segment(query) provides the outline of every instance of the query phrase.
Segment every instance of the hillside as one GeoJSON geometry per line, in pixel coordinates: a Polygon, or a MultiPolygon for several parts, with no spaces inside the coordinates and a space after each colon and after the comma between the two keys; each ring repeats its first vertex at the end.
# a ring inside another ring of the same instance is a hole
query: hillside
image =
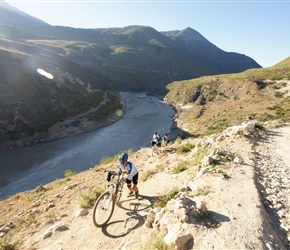
{"type": "Polygon", "coordinates": [[[177,80],[191,79],[200,76],[240,72],[252,68],[262,68],[255,60],[245,55],[224,51],[213,44],[192,28],[188,27],[179,31],[159,32],[152,27],[135,25],[117,28],[78,29],[69,27],[52,26],[12,7],[5,3],[0,3],[0,27],[1,31],[0,40],[0,91],[0,151],[20,147],[33,145],[57,139],[49,130],[61,127],[59,123],[64,123],[75,131],[79,124],[83,125],[80,130],[84,129],[89,122],[95,124],[88,127],[87,131],[106,125],[118,119],[114,114],[116,110],[123,108],[116,91],[140,91],[163,98],[167,92],[166,85],[177,80]],[[81,117],[69,123],[72,117],[81,117]],[[103,104],[103,108],[96,108],[103,104]],[[97,109],[99,112],[90,112],[97,109]]]}
{"type": "Polygon", "coordinates": [[[140,170],[140,200],[129,198],[124,195],[109,224],[101,229],[95,228],[92,222],[92,209],[89,201],[95,200],[97,187],[104,187],[106,175],[98,170],[102,167],[115,168],[116,164],[114,159],[105,164],[79,174],[73,175],[27,192],[17,194],[1,202],[1,246],[12,249],[169,249],[171,244],[178,245],[180,249],[206,249],[210,248],[227,249],[289,249],[289,234],[290,222],[288,216],[290,207],[289,202],[289,155],[287,151],[290,133],[289,128],[289,83],[287,62],[283,62],[283,67],[276,66],[272,68],[248,71],[235,75],[204,77],[183,83],[184,89],[180,88],[179,82],[172,83],[170,91],[166,97],[177,110],[175,118],[176,126],[170,133],[170,137],[176,140],[156,154],[152,154],[152,148],[143,148],[132,154],[130,158],[140,170]],[[228,124],[211,129],[213,117],[216,122],[228,117],[228,112],[230,116],[228,124]],[[202,106],[204,110],[198,117],[187,115],[202,106]],[[171,197],[166,210],[160,208],[160,203],[167,197],[171,197]],[[191,125],[196,123],[202,124],[198,133],[190,131],[191,125]],[[196,83],[207,81],[196,89],[196,83]],[[178,194],[173,199],[174,190],[179,190],[178,194]],[[223,115],[218,114],[224,109],[223,115]],[[180,210],[179,206],[187,208],[180,210]]]}
{"type": "Polygon", "coordinates": [[[157,154],[152,154],[152,148],[143,148],[128,156],[140,170],[139,186],[141,199],[126,198],[126,191],[107,226],[101,229],[93,226],[91,208],[81,209],[79,204],[88,204],[88,196],[95,188],[105,186],[106,175],[100,171],[101,167],[112,169],[116,168],[115,161],[96,167],[84,172],[61,179],[25,193],[20,193],[0,202],[1,212],[1,228],[0,249],[173,249],[170,244],[175,245],[179,249],[290,249],[289,220],[289,189],[285,188],[289,182],[289,156],[287,149],[290,133],[289,124],[284,124],[278,121],[258,124],[253,120],[238,126],[230,127],[221,133],[199,139],[195,138],[179,139],[165,147],[157,154]],[[167,210],[162,209],[157,201],[161,201],[175,189],[179,190],[178,194],[167,203],[167,210]],[[182,209],[180,202],[184,203],[186,210],[182,209]],[[188,211],[188,220],[184,215],[184,211],[188,211]],[[258,129],[262,125],[266,130],[258,129]]]}
{"type": "Polygon", "coordinates": [[[0,202],[0,250],[27,249],[181,249],[290,249],[290,192],[289,187],[290,91],[290,57],[272,67],[263,69],[252,59],[244,55],[222,51],[196,31],[190,28],[179,31],[169,31],[159,32],[150,27],[130,26],[121,28],[84,30],[67,27],[54,27],[16,12],[10,21],[2,19],[8,13],[0,7],[0,28],[5,37],[0,37],[0,132],[0,149],[12,149],[12,142],[19,147],[33,145],[38,139],[41,143],[57,139],[57,135],[89,131],[113,122],[120,118],[116,113],[126,108],[117,91],[147,91],[161,97],[176,109],[175,125],[169,135],[172,141],[157,154],[147,147],[130,153],[130,158],[140,171],[139,181],[140,199],[126,196],[126,189],[109,223],[101,229],[93,226],[92,219],[92,205],[97,196],[97,191],[105,187],[106,177],[101,168],[116,169],[116,158],[112,157],[89,170],[78,174],[67,171],[64,178],[26,192],[16,194],[0,202]],[[52,74],[45,77],[42,70],[52,74]]]}
{"type": "Polygon", "coordinates": [[[272,67],[264,69],[252,69],[236,74],[224,74],[212,76],[207,76],[184,81],[177,81],[170,84],[167,87],[169,91],[165,97],[165,101],[173,105],[177,110],[176,119],[177,125],[183,132],[184,136],[191,135],[197,136],[208,135],[218,132],[220,132],[229,126],[237,125],[242,121],[251,117],[261,121],[281,119],[288,122],[290,118],[290,99],[289,95],[290,87],[290,58],[287,59],[272,67]]]}

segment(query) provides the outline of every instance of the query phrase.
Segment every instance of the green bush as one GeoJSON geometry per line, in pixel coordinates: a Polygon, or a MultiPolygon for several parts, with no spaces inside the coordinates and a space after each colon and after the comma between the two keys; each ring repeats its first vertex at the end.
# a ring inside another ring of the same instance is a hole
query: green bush
{"type": "Polygon", "coordinates": [[[284,93],[280,92],[275,92],[274,95],[276,98],[283,98],[284,93]]]}
{"type": "Polygon", "coordinates": [[[66,181],[69,181],[71,176],[73,176],[77,173],[75,172],[70,171],[72,170],[67,170],[63,171],[65,172],[66,181]]]}
{"type": "Polygon", "coordinates": [[[180,162],[177,164],[178,165],[174,167],[171,172],[174,174],[177,174],[186,170],[187,168],[188,163],[186,162],[180,162]]]}
{"type": "Polygon", "coordinates": [[[44,193],[45,192],[38,192],[36,193],[32,193],[28,194],[26,198],[28,200],[26,201],[31,201],[38,197],[42,196],[44,193]]]}
{"type": "Polygon", "coordinates": [[[88,189],[86,193],[80,193],[79,195],[80,199],[79,200],[79,204],[81,208],[91,208],[94,204],[95,202],[98,198],[105,190],[105,189],[101,187],[97,187],[93,188],[94,187],[88,187],[88,189]]]}
{"type": "Polygon", "coordinates": [[[195,145],[188,143],[184,145],[182,145],[176,148],[176,153],[178,154],[182,154],[190,152],[192,148],[193,149],[195,146],[195,145]]]}
{"type": "Polygon", "coordinates": [[[165,207],[168,201],[174,198],[179,191],[176,187],[172,189],[168,194],[158,197],[154,199],[154,205],[157,207],[165,207]]]}
{"type": "MultiPolygon", "coordinates": [[[[101,165],[105,165],[113,162],[117,162],[118,160],[118,158],[121,152],[117,154],[115,154],[115,155],[111,157],[103,156],[99,163],[101,165]]],[[[129,156],[133,154],[133,150],[132,149],[128,149],[130,150],[125,151],[129,156]]]]}

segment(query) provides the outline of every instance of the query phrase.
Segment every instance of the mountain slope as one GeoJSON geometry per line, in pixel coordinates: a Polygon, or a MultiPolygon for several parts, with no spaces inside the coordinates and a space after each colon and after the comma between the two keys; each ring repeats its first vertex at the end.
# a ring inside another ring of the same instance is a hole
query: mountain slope
{"type": "Polygon", "coordinates": [[[169,91],[165,98],[166,101],[171,104],[177,109],[178,127],[182,129],[186,133],[197,136],[219,132],[229,126],[235,125],[249,117],[255,118],[263,121],[277,119],[282,119],[289,122],[290,116],[290,99],[289,95],[290,87],[290,73],[289,58],[284,61],[272,67],[263,69],[252,69],[236,74],[232,74],[209,76],[183,81],[177,81],[170,84],[167,87],[169,91]]]}
{"type": "Polygon", "coordinates": [[[177,42],[191,51],[193,55],[198,55],[201,61],[210,68],[216,70],[215,74],[220,74],[221,71],[228,71],[228,73],[238,72],[234,69],[238,68],[242,71],[253,67],[251,66],[253,62],[251,58],[237,53],[226,53],[210,42],[199,33],[191,28],[187,28],[181,31],[165,32],[161,32],[171,39],[177,42]]]}
{"type": "Polygon", "coordinates": [[[286,147],[290,132],[289,125],[279,128],[273,128],[279,122],[262,124],[268,129],[264,132],[255,127],[248,131],[245,125],[230,127],[221,133],[199,139],[190,138],[176,141],[165,147],[157,154],[152,154],[152,148],[143,148],[129,156],[139,170],[139,181],[140,199],[126,196],[128,190],[124,190],[120,203],[116,205],[113,215],[108,224],[101,228],[96,228],[92,221],[92,207],[81,209],[80,204],[89,204],[88,200],[94,201],[94,190],[103,187],[107,177],[99,168],[117,169],[114,161],[48,184],[24,193],[19,193],[1,202],[1,228],[0,249],[161,249],[205,249],[209,248],[226,249],[289,249],[289,234],[285,229],[290,226],[287,216],[290,207],[287,203],[288,189],[279,188],[279,183],[286,183],[286,177],[289,172],[287,165],[287,151],[277,151],[286,147]],[[279,167],[279,171],[265,170],[273,164],[279,167]],[[196,146],[186,152],[180,153],[188,145],[196,146]],[[181,220],[181,213],[188,215],[188,220],[181,220]],[[172,195],[173,189],[177,189],[177,196],[172,195]],[[168,201],[166,206],[161,206],[162,201],[168,201]],[[210,159],[215,163],[210,165],[210,159]],[[273,220],[277,215],[278,221],[273,220]],[[185,168],[177,168],[181,165],[185,168]]]}
{"type": "Polygon", "coordinates": [[[31,16],[22,11],[20,11],[16,8],[11,6],[5,2],[0,2],[0,22],[1,20],[7,23],[21,27],[30,29],[34,27],[45,26],[49,26],[49,24],[44,22],[41,20],[31,16]]]}
{"type": "MultiPolygon", "coordinates": [[[[29,139],[27,145],[31,145],[31,141],[35,141],[34,135],[44,134],[38,141],[49,135],[49,129],[58,125],[58,123],[78,114],[86,113],[90,109],[98,106],[109,95],[108,101],[102,110],[86,118],[94,122],[101,120],[107,122],[113,116],[116,109],[122,108],[115,91],[145,91],[150,94],[162,97],[167,93],[166,85],[177,80],[190,79],[204,75],[239,72],[249,68],[261,68],[254,60],[243,55],[224,52],[212,44],[191,28],[180,31],[166,33],[156,31],[153,27],[133,25],[121,28],[99,29],[77,29],[59,26],[54,27],[17,10],[4,3],[0,7],[0,21],[1,35],[0,40],[1,72],[0,85],[1,93],[0,107],[2,111],[0,115],[0,127],[1,131],[0,144],[4,143],[3,149],[11,148],[11,141],[29,139]],[[48,79],[38,73],[43,70],[53,75],[53,79],[48,79]]],[[[71,125],[82,124],[83,120],[76,120],[71,125]]]]}

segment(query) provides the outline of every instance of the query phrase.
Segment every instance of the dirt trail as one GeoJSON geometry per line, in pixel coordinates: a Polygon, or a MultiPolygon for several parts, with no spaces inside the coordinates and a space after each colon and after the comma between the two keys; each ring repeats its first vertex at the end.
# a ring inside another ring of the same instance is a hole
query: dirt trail
{"type": "MultiPolygon", "coordinates": [[[[65,250],[114,249],[141,249],[152,242],[158,233],[157,228],[148,228],[144,226],[148,210],[152,205],[155,197],[166,194],[174,187],[180,188],[187,183],[193,181],[191,167],[178,174],[172,174],[172,169],[180,162],[190,162],[196,152],[197,148],[186,154],[176,154],[173,148],[179,147],[180,143],[175,143],[168,146],[158,155],[152,155],[151,148],[143,148],[129,157],[140,170],[140,177],[149,169],[154,169],[164,165],[165,169],[152,176],[144,182],[139,181],[140,200],[123,195],[120,205],[116,207],[110,222],[104,228],[96,228],[92,222],[92,208],[86,216],[74,217],[79,208],[79,193],[84,192],[89,187],[95,185],[98,181],[105,182],[105,174],[91,170],[79,174],[73,177],[69,185],[77,183],[77,189],[65,189],[63,185],[48,192],[39,200],[43,205],[53,201],[56,205],[46,213],[39,213],[37,220],[39,224],[19,233],[15,236],[23,241],[23,249],[61,249],[65,250]],[[48,228],[60,223],[67,225],[68,231],[53,232],[51,236],[43,240],[43,235],[47,232],[48,228]]],[[[229,151],[244,160],[242,164],[228,163],[218,166],[216,174],[205,174],[196,181],[194,185],[207,186],[212,190],[208,195],[199,197],[206,203],[209,213],[220,225],[216,228],[208,228],[202,225],[191,223],[186,225],[194,239],[188,249],[290,249],[290,248],[282,244],[271,224],[263,206],[260,195],[255,182],[255,168],[252,156],[253,143],[243,137],[227,137],[218,143],[219,148],[229,151]],[[230,178],[223,178],[224,174],[230,178]]],[[[289,168],[290,156],[288,143],[290,138],[290,125],[280,128],[272,129],[264,143],[269,144],[275,148],[275,152],[279,154],[289,168]]],[[[191,138],[181,142],[196,144],[196,139],[191,138]]],[[[19,200],[19,211],[24,210],[24,206],[19,200]]],[[[18,211],[14,211],[11,216],[15,215],[18,211]]],[[[13,205],[17,204],[16,200],[13,205]]]]}

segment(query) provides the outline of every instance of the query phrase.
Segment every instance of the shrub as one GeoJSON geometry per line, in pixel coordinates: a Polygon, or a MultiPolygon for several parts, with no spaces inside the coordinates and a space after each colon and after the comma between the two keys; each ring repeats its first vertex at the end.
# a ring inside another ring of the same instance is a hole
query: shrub
{"type": "Polygon", "coordinates": [[[172,189],[168,194],[158,197],[154,199],[154,205],[158,207],[165,207],[168,201],[174,198],[177,193],[179,192],[178,187],[177,189],[176,187],[172,189]]]}
{"type": "MultiPolygon", "coordinates": [[[[110,164],[108,163],[117,162],[118,160],[118,156],[119,158],[120,153],[118,153],[111,157],[103,156],[99,163],[101,165],[110,164]]],[[[132,149],[128,149],[130,150],[125,151],[129,156],[133,154],[133,150],[132,149]]]]}
{"type": "Polygon", "coordinates": [[[280,92],[275,92],[274,95],[276,98],[283,98],[284,93],[280,92]]]}
{"type": "Polygon", "coordinates": [[[141,247],[141,250],[154,250],[158,249],[159,250],[173,250],[175,249],[174,245],[167,245],[163,240],[164,236],[165,238],[165,233],[163,232],[159,232],[161,233],[156,234],[156,236],[150,241],[148,243],[141,247]]]}
{"type": "Polygon", "coordinates": [[[143,182],[149,179],[149,177],[157,172],[155,169],[147,169],[144,171],[143,172],[139,179],[143,182]]]}
{"type": "Polygon", "coordinates": [[[109,157],[103,156],[99,163],[100,165],[107,164],[114,162],[117,162],[118,158],[118,155],[113,155],[115,156],[109,157]]]}
{"type": "Polygon", "coordinates": [[[88,189],[86,193],[80,193],[79,195],[80,197],[79,204],[81,208],[91,208],[94,204],[95,202],[98,198],[105,190],[105,189],[101,187],[97,187],[93,188],[94,187],[88,187],[88,189]]]}
{"type": "Polygon", "coordinates": [[[1,239],[0,244],[0,250],[16,250],[17,248],[17,244],[19,243],[15,242],[17,243],[11,243],[10,240],[4,238],[3,242],[1,239]]]}
{"type": "Polygon", "coordinates": [[[26,198],[28,202],[29,201],[30,202],[31,201],[38,197],[42,196],[45,192],[46,191],[39,191],[41,192],[37,192],[29,193],[26,198]]]}
{"type": "Polygon", "coordinates": [[[144,182],[151,176],[159,172],[160,171],[164,170],[165,166],[166,165],[158,165],[153,169],[154,168],[148,169],[147,169],[141,173],[143,174],[141,176],[140,174],[139,180],[143,182],[144,182]]]}
{"type": "Polygon", "coordinates": [[[187,153],[191,151],[191,149],[195,147],[195,145],[188,143],[187,144],[180,146],[176,148],[176,153],[178,154],[182,154],[187,153]]]}
{"type": "Polygon", "coordinates": [[[177,164],[178,165],[174,167],[171,172],[174,174],[177,174],[186,170],[187,168],[188,163],[186,162],[180,162],[177,164]]]}
{"type": "Polygon", "coordinates": [[[64,173],[65,171],[65,176],[67,181],[69,181],[71,176],[73,176],[77,173],[75,172],[70,171],[72,170],[65,170],[64,173]]]}
{"type": "Polygon", "coordinates": [[[255,128],[256,128],[260,130],[265,130],[264,126],[261,124],[255,124],[255,128]]]}
{"type": "Polygon", "coordinates": [[[181,143],[182,141],[182,139],[179,135],[175,140],[174,142],[177,143],[181,143]]]}
{"type": "Polygon", "coordinates": [[[12,200],[17,200],[21,198],[21,194],[19,193],[17,193],[13,195],[9,198],[12,200]]]}
{"type": "Polygon", "coordinates": [[[199,188],[196,190],[194,195],[197,196],[205,196],[211,192],[211,188],[208,186],[203,187],[205,188],[199,188]]]}
{"type": "Polygon", "coordinates": [[[43,192],[41,191],[45,192],[46,190],[46,189],[41,183],[40,185],[36,187],[36,192],[43,192]]]}
{"type": "Polygon", "coordinates": [[[201,148],[203,147],[199,148],[197,154],[194,156],[193,165],[198,165],[199,161],[200,163],[204,157],[205,156],[209,154],[209,150],[206,148],[201,148]]]}

